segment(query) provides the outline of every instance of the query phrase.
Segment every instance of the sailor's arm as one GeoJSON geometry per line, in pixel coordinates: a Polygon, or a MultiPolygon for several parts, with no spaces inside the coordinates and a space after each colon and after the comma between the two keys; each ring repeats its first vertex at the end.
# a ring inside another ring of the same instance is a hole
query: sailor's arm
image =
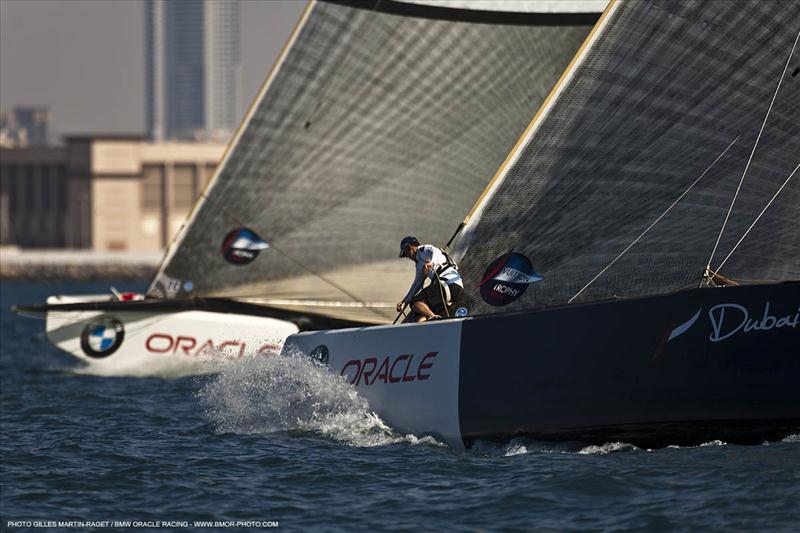
{"type": "Polygon", "coordinates": [[[424,276],[421,270],[417,270],[416,273],[415,278],[409,290],[401,302],[397,304],[397,309],[399,313],[402,310],[403,306],[409,303],[414,295],[418,292],[422,285],[424,278],[424,276]]]}

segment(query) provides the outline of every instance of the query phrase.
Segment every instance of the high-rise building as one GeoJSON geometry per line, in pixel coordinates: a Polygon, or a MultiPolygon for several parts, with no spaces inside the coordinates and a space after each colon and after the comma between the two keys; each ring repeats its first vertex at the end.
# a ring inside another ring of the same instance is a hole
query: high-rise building
{"type": "Polygon", "coordinates": [[[9,113],[0,113],[0,146],[7,147],[22,146],[40,146],[48,144],[49,136],[49,106],[34,106],[18,105],[9,113]]]}
{"type": "Polygon", "coordinates": [[[236,128],[241,118],[241,78],[238,0],[146,0],[147,103],[147,132],[153,140],[170,139],[226,141],[236,128]]]}

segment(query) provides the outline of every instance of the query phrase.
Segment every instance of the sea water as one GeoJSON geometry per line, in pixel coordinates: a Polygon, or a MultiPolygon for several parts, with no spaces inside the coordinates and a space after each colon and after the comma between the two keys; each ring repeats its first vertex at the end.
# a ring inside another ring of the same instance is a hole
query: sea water
{"type": "MultiPolygon", "coordinates": [[[[620,441],[596,445],[577,442],[545,443],[522,439],[501,443],[480,442],[467,451],[456,451],[428,436],[400,434],[384,423],[348,385],[306,358],[252,358],[223,368],[218,375],[175,379],[105,378],[80,374],[71,359],[46,342],[42,322],[10,314],[10,304],[43,302],[49,294],[104,292],[110,284],[28,284],[3,282],[1,287],[2,318],[0,414],[0,528],[7,531],[49,527],[68,530],[140,528],[367,531],[401,530],[454,531],[574,530],[795,531],[800,527],[800,437],[791,434],[782,441],[755,446],[733,446],[717,440],[701,446],[645,450],[620,441]]],[[[111,283],[121,290],[142,290],[141,284],[111,283]]]]}

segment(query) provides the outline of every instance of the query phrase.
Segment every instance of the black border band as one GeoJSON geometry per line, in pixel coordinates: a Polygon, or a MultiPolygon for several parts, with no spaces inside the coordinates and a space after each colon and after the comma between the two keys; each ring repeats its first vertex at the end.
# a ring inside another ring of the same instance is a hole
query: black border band
{"type": "Polygon", "coordinates": [[[392,0],[318,0],[325,3],[395,15],[409,17],[469,23],[477,23],[503,25],[554,26],[593,26],[599,18],[601,13],[592,13],[516,12],[477,10],[436,6],[403,2],[392,0]]]}

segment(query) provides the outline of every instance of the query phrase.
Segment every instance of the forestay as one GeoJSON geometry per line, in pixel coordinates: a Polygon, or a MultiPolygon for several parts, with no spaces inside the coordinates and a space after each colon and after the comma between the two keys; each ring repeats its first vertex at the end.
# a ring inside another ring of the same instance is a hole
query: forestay
{"type": "Polygon", "coordinates": [[[784,188],[724,265],[720,273],[741,283],[800,279],[800,175],[786,181],[800,161],[800,49],[789,58],[800,29],[800,3],[771,1],[723,2],[617,2],[611,4],[466,221],[455,255],[459,257],[473,313],[487,313],[671,292],[699,284],[740,181],[741,186],[710,268],[714,271],[785,182],[784,188]],[[686,195],[670,211],[666,209],[686,191],[686,195]],[[633,242],[637,242],[613,264],[614,259],[633,242]],[[752,162],[741,180],[751,153],[752,162]],[[689,186],[707,171],[694,188],[689,186]]]}
{"type": "Polygon", "coordinates": [[[272,306],[374,323],[392,320],[394,303],[402,297],[414,274],[407,261],[397,260],[397,242],[410,233],[429,243],[443,244],[504,159],[600,15],[595,12],[537,12],[537,1],[524,4],[528,12],[493,12],[394,2],[337,0],[310,2],[288,45],[254,103],[210,185],[162,265],[148,295],[163,298],[219,296],[246,300],[272,306]]]}

